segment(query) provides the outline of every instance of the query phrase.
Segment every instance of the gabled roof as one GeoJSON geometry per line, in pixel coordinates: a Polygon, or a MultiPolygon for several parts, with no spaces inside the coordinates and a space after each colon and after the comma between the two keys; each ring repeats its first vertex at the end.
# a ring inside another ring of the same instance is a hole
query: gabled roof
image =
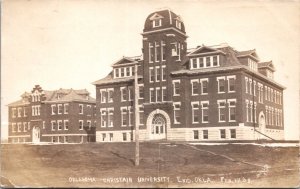
{"type": "Polygon", "coordinates": [[[275,71],[275,68],[273,63],[271,62],[273,61],[270,61],[266,62],[262,62],[258,63],[258,69],[268,68],[269,69],[273,71],[275,71]]]}
{"type": "Polygon", "coordinates": [[[189,56],[204,54],[215,53],[219,53],[226,54],[223,51],[213,48],[206,46],[202,45],[204,46],[200,46],[193,50],[189,53],[186,55],[189,56]]]}
{"type": "Polygon", "coordinates": [[[114,63],[113,62],[112,67],[115,67],[128,65],[139,63],[137,62],[141,60],[141,57],[140,56],[136,56],[134,57],[123,57],[114,63]]]}
{"type": "Polygon", "coordinates": [[[237,51],[237,55],[238,59],[240,57],[245,57],[249,56],[255,59],[255,60],[259,60],[259,58],[257,54],[255,49],[251,49],[253,50],[241,51],[237,51]]]}
{"type": "Polygon", "coordinates": [[[165,18],[163,16],[157,13],[154,14],[148,19],[153,20],[165,18]]]}

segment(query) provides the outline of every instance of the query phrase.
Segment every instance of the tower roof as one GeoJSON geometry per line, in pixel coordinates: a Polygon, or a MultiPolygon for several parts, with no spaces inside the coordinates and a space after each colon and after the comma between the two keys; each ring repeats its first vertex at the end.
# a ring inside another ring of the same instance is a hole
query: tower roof
{"type": "Polygon", "coordinates": [[[176,29],[185,34],[185,29],[184,24],[180,16],[176,14],[169,9],[163,9],[165,10],[160,10],[152,13],[148,16],[145,22],[144,29],[143,31],[146,32],[170,28],[172,28],[176,29]],[[155,21],[156,20],[161,20],[159,25],[154,27],[153,26],[153,21],[155,21]],[[179,25],[181,26],[176,25],[176,22],[181,24],[179,25]]]}

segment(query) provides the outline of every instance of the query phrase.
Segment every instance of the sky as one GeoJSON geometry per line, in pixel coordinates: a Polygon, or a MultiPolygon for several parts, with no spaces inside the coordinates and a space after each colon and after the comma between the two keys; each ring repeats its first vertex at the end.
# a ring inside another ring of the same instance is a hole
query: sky
{"type": "Polygon", "coordinates": [[[112,70],[111,65],[124,56],[132,56],[141,55],[142,41],[141,35],[146,17],[151,13],[163,8],[169,8],[174,12],[182,17],[188,37],[187,42],[189,48],[193,48],[199,45],[215,45],[226,42],[237,50],[244,50],[255,49],[262,62],[272,60],[276,70],[274,80],[287,87],[284,93],[284,109],[285,139],[299,139],[299,74],[300,52],[300,1],[293,1],[267,0],[263,1],[249,0],[171,0],[58,0],[2,0],[1,31],[1,123],[2,137],[6,137],[8,116],[7,104],[20,99],[20,95],[25,91],[30,91],[38,83],[44,90],[55,90],[60,88],[87,89],[95,98],[95,88],[91,83],[106,76],[112,70]]]}

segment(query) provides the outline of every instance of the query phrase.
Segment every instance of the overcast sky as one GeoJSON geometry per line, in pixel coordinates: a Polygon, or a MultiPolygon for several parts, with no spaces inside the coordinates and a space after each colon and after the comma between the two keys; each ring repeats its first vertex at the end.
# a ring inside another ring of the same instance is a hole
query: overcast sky
{"type": "Polygon", "coordinates": [[[286,139],[297,139],[299,135],[299,91],[300,35],[300,1],[234,1],[176,0],[169,1],[121,0],[117,1],[93,0],[3,0],[2,4],[1,77],[1,118],[3,129],[8,120],[6,104],[20,99],[20,95],[25,91],[29,91],[37,84],[41,85],[44,90],[53,90],[61,88],[72,88],[77,89],[86,88],[95,98],[95,87],[90,83],[107,75],[111,69],[110,65],[123,56],[130,56],[141,55],[142,41],[141,35],[146,17],[151,13],[163,7],[168,7],[182,17],[186,28],[188,48],[192,48],[202,44],[209,45],[214,45],[226,42],[237,50],[256,49],[261,61],[267,61],[272,60],[276,68],[275,77],[276,81],[287,87],[284,93],[284,106],[286,134],[286,139]]]}

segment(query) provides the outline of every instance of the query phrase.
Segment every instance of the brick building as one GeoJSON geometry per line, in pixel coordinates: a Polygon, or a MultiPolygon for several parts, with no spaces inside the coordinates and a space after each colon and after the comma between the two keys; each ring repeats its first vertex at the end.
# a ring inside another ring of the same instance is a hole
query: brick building
{"type": "Polygon", "coordinates": [[[113,70],[104,78],[93,83],[96,87],[96,101],[97,117],[96,142],[107,142],[130,141],[134,140],[134,66],[138,64],[138,86],[139,90],[138,99],[140,135],[140,140],[155,140],[159,139],[189,141],[218,140],[235,140],[280,139],[284,139],[283,110],[283,86],[274,81],[273,76],[275,70],[273,62],[261,62],[255,50],[238,51],[226,44],[211,46],[202,45],[192,49],[187,49],[185,26],[180,16],[169,10],[162,10],[150,14],[146,19],[142,36],[142,57],[123,57],[112,65],[113,70]]]}
{"type": "Polygon", "coordinates": [[[14,143],[27,143],[32,142],[36,143],[41,142],[66,143],[74,143],[91,142],[95,141],[95,99],[89,96],[89,92],[86,90],[62,89],[51,91],[44,90],[37,84],[30,93],[26,92],[21,95],[22,99],[8,105],[9,113],[9,128],[8,132],[9,142],[14,143]]]}

